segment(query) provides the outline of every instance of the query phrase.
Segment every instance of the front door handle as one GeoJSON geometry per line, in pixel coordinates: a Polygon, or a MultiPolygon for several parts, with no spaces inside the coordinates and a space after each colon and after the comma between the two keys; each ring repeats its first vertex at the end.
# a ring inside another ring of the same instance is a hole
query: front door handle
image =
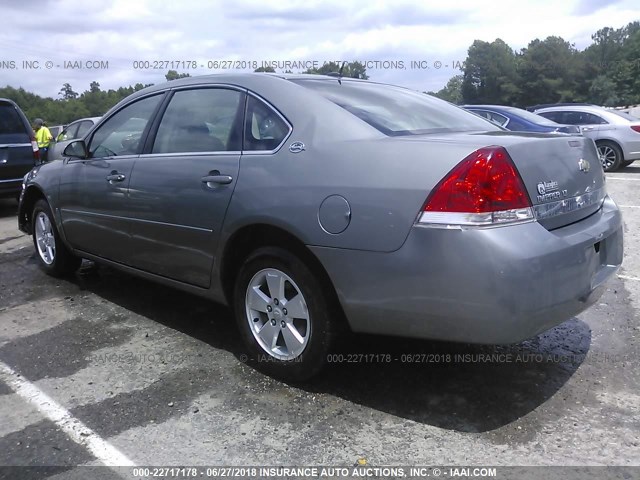
{"type": "Polygon", "coordinates": [[[209,184],[216,184],[225,185],[230,184],[233,180],[232,176],[227,175],[216,174],[212,175],[208,175],[201,178],[202,182],[207,184],[208,187],[212,187],[214,186],[209,184]]]}
{"type": "Polygon", "coordinates": [[[126,177],[124,174],[121,174],[116,172],[112,172],[111,174],[106,177],[106,180],[111,183],[124,181],[126,177]]]}

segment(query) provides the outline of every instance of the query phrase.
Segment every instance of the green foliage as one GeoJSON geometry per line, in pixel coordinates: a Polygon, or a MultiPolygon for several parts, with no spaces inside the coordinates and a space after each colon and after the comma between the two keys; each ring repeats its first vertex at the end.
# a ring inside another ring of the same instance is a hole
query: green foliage
{"type": "MultiPolygon", "coordinates": [[[[552,36],[543,40],[535,39],[519,52],[515,52],[500,39],[490,43],[477,40],[470,46],[464,66],[461,90],[463,103],[480,104],[480,103],[525,106],[541,103],[568,102],[588,102],[606,106],[640,104],[640,22],[635,21],[620,29],[604,28],[592,35],[593,43],[583,51],[578,51],[575,46],[561,38],[552,36]]],[[[446,87],[436,94],[451,101],[450,90],[446,87]]]]}
{"type": "Polygon", "coordinates": [[[253,71],[257,73],[263,72],[274,73],[276,72],[274,68],[270,66],[264,67],[262,66],[258,68],[253,71]]]}
{"type": "Polygon", "coordinates": [[[447,83],[445,87],[437,92],[427,92],[430,94],[439,98],[455,104],[459,104],[462,103],[463,99],[462,93],[463,75],[456,75],[450,79],[447,83]]]}
{"type": "Polygon", "coordinates": [[[190,77],[190,73],[178,73],[177,71],[173,70],[169,70],[165,77],[167,81],[170,81],[182,78],[190,77]]]}
{"type": "Polygon", "coordinates": [[[462,94],[465,102],[478,104],[485,103],[495,103],[494,99],[501,98],[507,103],[515,102],[519,93],[516,54],[502,39],[497,39],[491,43],[475,40],[469,49],[467,59],[464,65],[462,87],[462,94]]]}
{"type": "Polygon", "coordinates": [[[74,92],[70,84],[65,83],[61,89],[61,99],[45,98],[26,91],[22,88],[17,89],[9,86],[0,89],[0,97],[8,98],[16,102],[26,114],[28,119],[32,121],[36,118],[43,118],[51,126],[61,124],[67,124],[77,119],[85,117],[101,116],[117,103],[131,94],[148,86],[139,83],[134,86],[121,87],[116,90],[111,89],[107,91],[101,90],[98,82],[92,81],[88,90],[80,94],[74,92]]]}

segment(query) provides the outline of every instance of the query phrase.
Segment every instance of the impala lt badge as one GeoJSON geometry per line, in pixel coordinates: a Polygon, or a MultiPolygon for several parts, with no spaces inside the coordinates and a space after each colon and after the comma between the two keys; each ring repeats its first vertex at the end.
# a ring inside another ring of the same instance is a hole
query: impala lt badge
{"type": "Polygon", "coordinates": [[[537,197],[538,202],[543,202],[551,200],[556,200],[568,195],[567,190],[559,190],[559,185],[557,181],[542,181],[537,184],[537,191],[539,195],[537,197]]]}
{"type": "Polygon", "coordinates": [[[589,172],[590,168],[590,163],[586,160],[581,158],[578,162],[579,170],[585,173],[589,172]]]}

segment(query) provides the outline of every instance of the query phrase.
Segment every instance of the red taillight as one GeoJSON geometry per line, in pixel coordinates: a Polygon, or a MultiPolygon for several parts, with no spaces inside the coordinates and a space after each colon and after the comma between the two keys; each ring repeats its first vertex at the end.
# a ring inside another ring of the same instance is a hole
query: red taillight
{"type": "Polygon", "coordinates": [[[640,133],[640,125],[632,125],[631,128],[633,130],[636,132],[640,133]]]}
{"type": "Polygon", "coordinates": [[[423,223],[483,225],[533,219],[532,205],[523,182],[512,160],[504,148],[499,146],[490,146],[479,149],[468,156],[449,172],[445,178],[439,182],[427,199],[419,222],[423,223]]]}
{"type": "Polygon", "coordinates": [[[33,157],[36,161],[40,160],[39,148],[36,140],[35,137],[32,136],[31,140],[31,144],[33,152],[33,157]]]}

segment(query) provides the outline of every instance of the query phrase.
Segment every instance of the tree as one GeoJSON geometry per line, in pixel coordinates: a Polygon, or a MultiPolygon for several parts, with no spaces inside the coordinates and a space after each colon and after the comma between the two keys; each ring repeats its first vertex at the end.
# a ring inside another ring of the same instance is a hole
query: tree
{"type": "Polygon", "coordinates": [[[574,46],[560,37],[550,36],[544,40],[534,39],[526,48],[522,50],[518,60],[518,64],[520,76],[520,93],[518,103],[524,106],[543,103],[584,101],[589,87],[584,84],[584,60],[574,46]]]}
{"type": "Polygon", "coordinates": [[[274,73],[276,72],[274,68],[270,66],[268,66],[266,67],[262,66],[258,68],[253,71],[257,73],[265,72],[274,73]]]}
{"type": "Polygon", "coordinates": [[[519,94],[516,56],[512,49],[500,38],[490,43],[478,40],[474,41],[468,51],[468,56],[464,63],[461,90],[464,103],[478,104],[483,103],[511,104],[515,102],[519,94]]]}
{"type": "Polygon", "coordinates": [[[439,98],[450,102],[456,104],[461,104],[463,101],[462,91],[463,75],[461,74],[453,77],[447,82],[446,86],[437,92],[427,92],[430,94],[439,98]]]}
{"type": "Polygon", "coordinates": [[[90,83],[90,87],[89,91],[92,93],[96,93],[100,92],[100,85],[97,81],[93,81],[90,83]]]}
{"type": "Polygon", "coordinates": [[[190,77],[190,73],[178,73],[177,71],[173,70],[169,70],[165,77],[167,81],[170,81],[182,78],[190,77]]]}
{"type": "Polygon", "coordinates": [[[69,83],[64,83],[62,88],[60,89],[59,94],[60,95],[61,95],[64,100],[68,100],[77,98],[79,94],[74,91],[69,83]]]}
{"type": "Polygon", "coordinates": [[[619,98],[616,93],[616,86],[614,82],[605,75],[600,75],[594,79],[589,89],[589,100],[597,105],[610,106],[615,106],[619,103],[619,98]]]}

